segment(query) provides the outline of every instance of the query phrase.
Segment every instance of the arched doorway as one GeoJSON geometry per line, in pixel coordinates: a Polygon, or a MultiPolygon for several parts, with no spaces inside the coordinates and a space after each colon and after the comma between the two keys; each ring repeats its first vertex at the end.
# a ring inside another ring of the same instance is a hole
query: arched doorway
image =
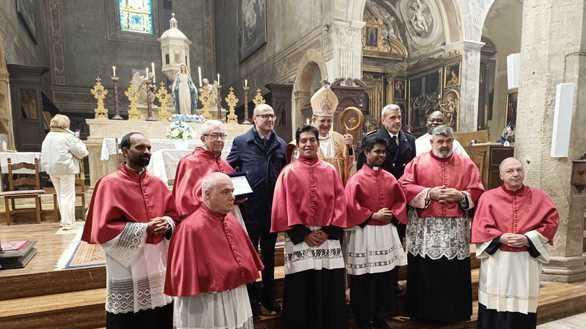
{"type": "MultiPolygon", "coordinates": [[[[495,0],[485,19],[482,32],[482,37],[485,44],[482,49],[483,56],[481,61],[481,65],[485,63],[493,66],[492,70],[494,71],[492,88],[492,104],[488,104],[486,114],[487,128],[489,132],[490,140],[497,140],[501,134],[507,123],[507,112],[510,118],[516,116],[516,89],[508,90],[507,79],[507,56],[511,54],[520,52],[521,42],[522,14],[522,3],[519,1],[495,0]],[[492,60],[487,58],[492,56],[492,60]]],[[[484,71],[490,75],[490,70],[484,71]]],[[[484,68],[481,66],[481,73],[484,68]]],[[[482,88],[479,92],[483,93],[482,88]]]]}
{"type": "Polygon", "coordinates": [[[296,129],[306,123],[307,120],[311,118],[311,110],[310,99],[314,92],[320,88],[323,80],[327,80],[325,62],[320,53],[316,50],[308,50],[299,64],[294,85],[293,93],[292,122],[292,135],[294,135],[296,129]]]}

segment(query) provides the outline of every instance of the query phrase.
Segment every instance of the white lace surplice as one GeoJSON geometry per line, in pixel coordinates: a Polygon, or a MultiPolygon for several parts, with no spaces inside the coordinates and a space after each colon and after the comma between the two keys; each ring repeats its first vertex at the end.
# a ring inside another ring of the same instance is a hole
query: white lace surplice
{"type": "MultiPolygon", "coordinates": [[[[414,256],[427,257],[433,260],[437,260],[443,257],[449,260],[455,259],[462,260],[469,257],[470,250],[469,243],[470,243],[471,223],[470,218],[466,217],[456,217],[452,218],[436,217],[429,217],[423,218],[419,217],[417,212],[414,208],[422,209],[429,206],[428,195],[430,188],[426,188],[417,195],[409,204],[413,208],[409,209],[409,221],[406,227],[406,251],[414,256]]],[[[468,203],[468,209],[474,208],[474,204],[469,194],[465,191],[468,203]]]]}
{"type": "MultiPolygon", "coordinates": [[[[344,263],[340,240],[327,240],[319,246],[315,247],[311,247],[307,243],[303,242],[294,245],[287,235],[284,248],[285,266],[285,275],[299,272],[309,270],[335,269],[344,268],[344,263]]],[[[320,230],[320,227],[313,227],[307,227],[312,231],[320,230]]]]}
{"type": "Polygon", "coordinates": [[[391,224],[386,225],[366,225],[364,228],[354,227],[345,231],[344,245],[343,247],[347,273],[353,275],[357,275],[379,273],[389,271],[398,266],[402,266],[407,265],[407,256],[403,249],[395,226],[391,224]]]}
{"type": "Polygon", "coordinates": [[[106,255],[107,287],[106,311],[115,314],[122,313],[137,312],[141,310],[147,310],[166,305],[172,302],[171,297],[163,295],[168,245],[166,239],[157,244],[146,244],[147,230],[147,223],[127,223],[124,229],[118,236],[102,245],[106,255]]]}
{"type": "Polygon", "coordinates": [[[492,241],[477,245],[476,255],[481,261],[479,285],[478,301],[487,308],[499,312],[536,313],[539,295],[540,278],[542,263],[549,262],[549,253],[546,238],[536,231],[530,231],[525,234],[532,242],[536,249],[540,252],[540,256],[536,258],[532,257],[528,252],[510,252],[498,250],[492,255],[488,255],[485,251],[492,241]]]}

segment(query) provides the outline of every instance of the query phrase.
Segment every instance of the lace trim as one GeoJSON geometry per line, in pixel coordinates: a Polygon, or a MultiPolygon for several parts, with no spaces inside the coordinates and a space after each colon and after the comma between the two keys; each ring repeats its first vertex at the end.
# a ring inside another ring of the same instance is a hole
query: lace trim
{"type": "Polygon", "coordinates": [[[158,276],[153,278],[143,278],[136,281],[136,285],[132,280],[108,281],[108,293],[106,303],[106,310],[111,313],[121,313],[136,312],[142,310],[146,310],[165,305],[171,302],[171,298],[163,295],[163,276],[158,276]],[[158,300],[163,302],[156,303],[152,300],[158,300]]]}
{"type": "Polygon", "coordinates": [[[340,257],[342,255],[342,251],[340,247],[336,248],[326,249],[305,249],[291,252],[286,254],[287,261],[292,263],[303,260],[307,258],[318,259],[318,260],[327,259],[332,259],[340,257]]]}
{"type": "Polygon", "coordinates": [[[465,217],[455,218],[430,217],[426,218],[419,218],[414,210],[410,210],[409,217],[409,222],[406,229],[406,248],[409,253],[415,256],[427,257],[436,260],[444,257],[450,260],[455,258],[462,260],[469,257],[470,249],[469,245],[470,237],[470,219],[465,217]]]}
{"type": "Polygon", "coordinates": [[[142,245],[146,231],[148,226],[143,224],[136,224],[130,223],[126,224],[124,229],[121,233],[119,238],[116,244],[116,247],[121,248],[134,249],[139,247],[142,245]]]}
{"type": "Polygon", "coordinates": [[[350,270],[359,269],[373,268],[382,267],[387,267],[389,266],[394,267],[398,266],[402,258],[402,257],[398,256],[394,256],[389,260],[379,261],[367,263],[357,264],[349,262],[346,263],[346,269],[350,270]]]}

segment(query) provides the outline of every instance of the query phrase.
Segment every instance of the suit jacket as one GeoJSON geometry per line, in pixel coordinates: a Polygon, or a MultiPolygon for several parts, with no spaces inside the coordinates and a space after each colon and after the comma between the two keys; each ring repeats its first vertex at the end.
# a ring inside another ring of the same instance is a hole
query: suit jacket
{"type": "Polygon", "coordinates": [[[247,178],[253,190],[254,194],[248,197],[248,200],[241,205],[241,208],[244,220],[249,230],[268,230],[270,227],[270,216],[272,205],[272,199],[276,181],[281,170],[286,164],[286,156],[287,146],[286,142],[273,131],[268,141],[264,144],[254,127],[247,132],[235,138],[230,153],[227,158],[228,163],[238,172],[246,173],[247,178]]]}
{"type": "MultiPolygon", "coordinates": [[[[415,137],[401,130],[398,136],[399,141],[398,152],[391,152],[391,138],[387,130],[383,126],[377,130],[367,135],[368,136],[375,135],[387,141],[387,156],[382,167],[393,175],[398,180],[403,174],[405,166],[416,156],[415,137]]],[[[357,166],[358,171],[366,161],[366,159],[362,149],[361,149],[358,155],[357,166]]]]}

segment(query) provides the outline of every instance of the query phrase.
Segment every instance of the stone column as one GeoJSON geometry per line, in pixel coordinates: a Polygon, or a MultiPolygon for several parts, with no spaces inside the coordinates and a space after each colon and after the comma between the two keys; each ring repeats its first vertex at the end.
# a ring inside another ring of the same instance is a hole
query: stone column
{"type": "Polygon", "coordinates": [[[327,53],[331,51],[332,56],[326,63],[328,74],[328,78],[331,82],[338,78],[345,78],[362,79],[362,27],[366,24],[362,21],[334,20],[330,28],[330,41],[331,49],[326,49],[327,53]]]}
{"type": "Polygon", "coordinates": [[[459,131],[464,132],[477,131],[478,113],[479,90],[480,72],[480,51],[484,43],[475,41],[463,40],[448,45],[448,49],[459,51],[462,55],[460,83],[460,108],[458,122],[459,120],[459,131]]]}
{"type": "Polygon", "coordinates": [[[304,107],[308,105],[311,95],[310,91],[306,91],[302,90],[303,91],[293,91],[293,109],[291,118],[292,128],[291,126],[293,139],[294,138],[295,132],[296,127],[302,127],[304,124],[302,115],[301,111],[304,107]]]}
{"type": "Polygon", "coordinates": [[[583,54],[586,40],[582,35],[584,23],[584,0],[532,0],[523,2],[523,17],[520,82],[518,103],[515,154],[526,165],[526,185],[542,188],[550,195],[556,204],[561,217],[558,231],[555,237],[551,262],[544,267],[543,276],[546,280],[571,282],[586,279],[585,259],[583,255],[584,209],[586,202],[586,191],[580,193],[570,184],[572,161],[586,152],[586,135],[583,130],[586,125],[586,114],[583,110],[586,105],[586,77],[583,72],[586,67],[586,58],[583,54]],[[574,108],[569,158],[551,158],[550,153],[556,90],[556,85],[564,82],[575,83],[577,87],[574,108]]]}

